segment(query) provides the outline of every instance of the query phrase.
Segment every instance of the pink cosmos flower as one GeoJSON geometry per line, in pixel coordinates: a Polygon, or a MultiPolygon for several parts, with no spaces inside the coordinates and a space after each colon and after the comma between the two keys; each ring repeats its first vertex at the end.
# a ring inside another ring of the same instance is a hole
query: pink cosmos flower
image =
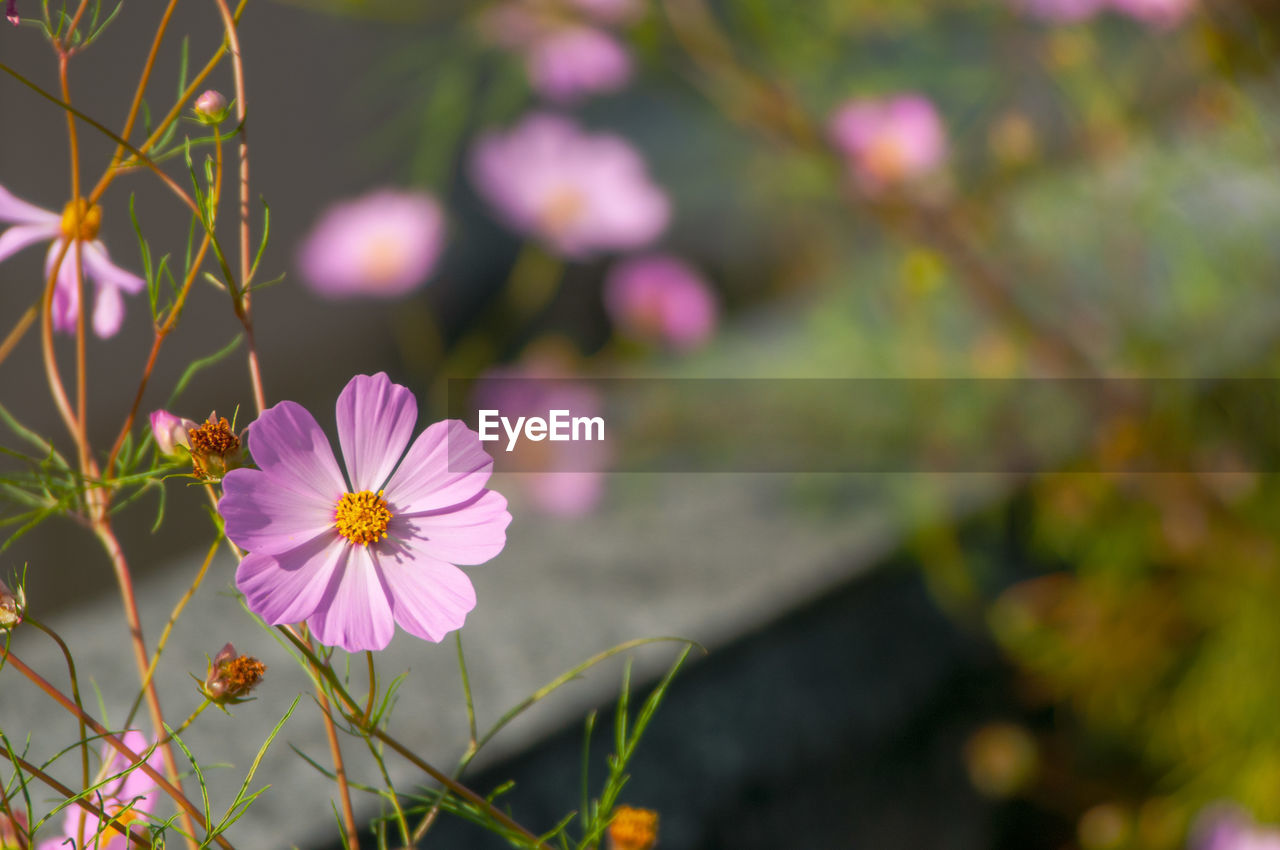
{"type": "Polygon", "coordinates": [[[937,171],[944,163],[947,153],[947,140],[942,120],[932,103],[921,95],[906,94],[884,99],[853,99],[840,106],[830,121],[829,130],[832,141],[847,157],[855,178],[865,191],[875,193],[925,177],[937,171]]]}
{"type": "Polygon", "coordinates": [[[612,36],[594,27],[578,25],[570,25],[556,28],[529,44],[526,54],[527,70],[532,86],[546,98],[556,103],[569,104],[589,95],[618,91],[631,79],[632,69],[630,57],[625,48],[612,36]]]}
{"type": "MultiPolygon", "coordinates": [[[[0,235],[0,261],[37,242],[51,241],[46,259],[45,276],[49,276],[65,242],[72,239],[81,246],[84,273],[95,283],[96,298],[92,322],[94,332],[101,338],[111,337],[119,330],[124,318],[123,291],[135,295],[146,286],[143,279],[114,265],[110,260],[104,244],[96,238],[101,220],[101,207],[88,205],[83,199],[69,204],[61,215],[35,206],[19,199],[0,185],[0,221],[15,224],[0,235]]],[[[71,244],[58,268],[52,305],[54,329],[73,334],[80,311],[79,288],[76,284],[74,244],[71,244]]]]}
{"type": "MultiPolygon", "coordinates": [[[[123,827],[141,829],[154,808],[157,796],[155,782],[138,766],[114,782],[87,797],[87,801],[108,814],[123,827]]],[[[65,809],[64,837],[42,841],[38,850],[65,850],[69,847],[79,848],[92,847],[98,850],[126,850],[133,843],[108,824],[75,804],[65,809]]],[[[103,759],[109,761],[105,776],[112,776],[124,772],[132,764],[121,754],[109,746],[104,749],[103,759]]],[[[152,745],[139,731],[128,731],[121,738],[121,742],[134,753],[143,754],[152,745]]],[[[145,761],[156,772],[162,769],[161,753],[157,747],[145,761]]]]}
{"type": "Polygon", "coordinates": [[[661,233],[669,220],[670,206],[665,193],[651,182],[641,156],[623,139],[612,134],[585,134],[574,122],[560,116],[542,113],[531,115],[507,133],[489,133],[480,140],[471,159],[471,177],[479,190],[514,230],[543,240],[551,249],[567,257],[580,258],[599,251],[637,249],[649,243],[661,233]]]}
{"type": "Polygon", "coordinates": [[[627,259],[613,267],[605,281],[604,304],[614,323],[626,333],[638,338],[661,342],[682,350],[692,349],[705,342],[714,331],[717,318],[717,303],[713,291],[691,266],[679,259],[668,255],[654,254],[627,259]]]}
{"type": "Polygon", "coordinates": [[[332,298],[368,296],[392,298],[404,295],[424,283],[434,268],[443,248],[445,226],[443,213],[437,201],[426,193],[388,189],[374,192],[350,201],[333,205],[324,213],[303,242],[298,254],[298,262],[304,281],[320,295],[332,298]]]}
{"type": "Polygon", "coordinates": [[[252,610],[273,625],[304,621],[322,643],[352,652],[385,648],[396,625],[421,638],[435,642],[461,626],[476,600],[471,581],[454,564],[475,565],[491,559],[503,549],[510,516],[504,496],[485,488],[493,464],[474,433],[458,420],[434,423],[409,444],[418,412],[413,393],[381,374],[355,376],[341,393],[336,404],[338,435],[348,477],[340,471],[328,441],[311,414],[295,403],[284,401],[264,411],[248,430],[250,452],[259,469],[236,469],[225,474],[220,508],[228,537],[249,552],[237,570],[236,581],[252,610]]]}

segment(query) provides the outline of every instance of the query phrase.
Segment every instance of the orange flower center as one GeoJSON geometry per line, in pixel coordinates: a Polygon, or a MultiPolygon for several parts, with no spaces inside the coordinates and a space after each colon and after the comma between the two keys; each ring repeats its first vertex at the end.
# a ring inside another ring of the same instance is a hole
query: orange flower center
{"type": "Polygon", "coordinates": [[[586,209],[586,199],[576,187],[567,184],[552,192],[542,207],[541,214],[543,226],[553,234],[558,234],[571,227],[586,209]]]}
{"type": "Polygon", "coordinates": [[[366,546],[387,537],[386,531],[392,515],[380,489],[377,494],[367,491],[343,494],[336,507],[334,523],[338,533],[354,543],[366,546]]]}
{"type": "Polygon", "coordinates": [[[83,197],[67,204],[63,212],[61,222],[61,231],[64,237],[71,240],[93,241],[96,237],[100,227],[102,215],[101,207],[95,204],[91,206],[83,197]]]}
{"type": "Polygon", "coordinates": [[[658,825],[658,813],[650,810],[622,805],[617,808],[607,831],[609,837],[611,850],[651,850],[656,845],[658,825]]]}

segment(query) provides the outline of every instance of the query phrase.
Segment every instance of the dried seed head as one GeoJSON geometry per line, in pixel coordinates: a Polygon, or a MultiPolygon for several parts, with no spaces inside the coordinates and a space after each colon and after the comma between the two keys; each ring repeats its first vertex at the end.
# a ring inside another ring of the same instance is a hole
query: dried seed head
{"type": "Polygon", "coordinates": [[[204,695],[211,701],[220,705],[235,704],[244,701],[264,676],[266,667],[263,663],[254,657],[237,654],[232,644],[227,643],[209,664],[208,672],[201,688],[204,695]]]}

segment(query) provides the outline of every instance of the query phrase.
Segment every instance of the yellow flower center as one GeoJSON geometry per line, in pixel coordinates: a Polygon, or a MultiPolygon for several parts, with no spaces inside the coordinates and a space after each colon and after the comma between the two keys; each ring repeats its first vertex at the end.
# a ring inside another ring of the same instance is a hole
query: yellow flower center
{"type": "Polygon", "coordinates": [[[571,227],[581,216],[587,207],[586,198],[578,189],[570,184],[558,188],[549,195],[541,210],[542,225],[552,234],[559,234],[571,227]]]}
{"type": "Polygon", "coordinates": [[[95,239],[100,227],[102,215],[101,207],[95,204],[90,206],[86,199],[82,198],[67,204],[62,215],[61,224],[61,230],[64,237],[70,240],[78,239],[84,241],[91,241],[95,239]]]}
{"type": "Polygon", "coordinates": [[[367,491],[343,494],[336,507],[334,524],[338,532],[352,542],[366,546],[387,536],[386,531],[392,515],[380,489],[377,494],[367,491]]]}

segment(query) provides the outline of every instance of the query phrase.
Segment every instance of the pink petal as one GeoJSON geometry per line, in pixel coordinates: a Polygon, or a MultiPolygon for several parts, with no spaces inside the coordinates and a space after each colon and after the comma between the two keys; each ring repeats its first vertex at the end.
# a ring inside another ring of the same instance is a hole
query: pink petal
{"type": "MultiPolygon", "coordinates": [[[[114,795],[122,804],[126,804],[140,797],[144,798],[133,804],[134,810],[143,813],[150,813],[155,807],[157,784],[142,769],[135,769],[127,775],[114,795]]],[[[120,739],[124,745],[140,756],[145,755],[154,742],[141,732],[130,730],[120,739]]],[[[146,764],[157,772],[163,771],[163,758],[161,750],[158,746],[146,759],[146,764]]],[[[113,772],[124,770],[129,764],[126,758],[112,748],[119,762],[112,767],[113,772]]]]}
{"type": "Polygon", "coordinates": [[[298,547],[276,555],[251,553],[242,560],[236,572],[236,585],[245,596],[249,608],[270,624],[294,623],[309,618],[321,604],[334,573],[343,572],[351,546],[335,533],[324,533],[298,547]]]}
{"type": "Polygon", "coordinates": [[[0,221],[24,224],[52,225],[60,229],[61,216],[56,213],[40,208],[23,200],[19,199],[2,186],[0,186],[0,221]]]}
{"type": "Polygon", "coordinates": [[[388,591],[384,585],[369,550],[365,546],[351,545],[346,567],[332,580],[319,607],[307,621],[308,627],[321,643],[342,648],[349,652],[381,650],[389,643],[394,633],[394,623],[388,591]]]}
{"type": "Polygon", "coordinates": [[[408,445],[417,417],[417,405],[413,394],[405,387],[392,383],[384,372],[372,376],[358,375],[352,378],[339,396],[336,407],[339,440],[352,487],[356,491],[381,489],[408,445]]]}
{"type": "Polygon", "coordinates": [[[468,613],[477,604],[473,584],[464,572],[451,564],[440,561],[418,552],[412,552],[403,558],[395,558],[379,555],[378,564],[391,594],[391,602],[395,620],[406,631],[422,639],[438,642],[446,635],[462,626],[468,613]]]}
{"type": "Polygon", "coordinates": [[[0,262],[34,243],[58,238],[60,231],[59,226],[46,224],[23,224],[8,228],[0,237],[0,262]]]}
{"type": "Polygon", "coordinates": [[[506,542],[505,530],[512,520],[505,497],[495,491],[485,490],[466,504],[449,508],[435,513],[394,517],[389,527],[389,536],[433,558],[455,564],[474,565],[490,560],[502,550],[506,542]]]}
{"type": "Polygon", "coordinates": [[[431,425],[414,441],[403,461],[386,485],[386,498],[394,515],[414,515],[446,508],[466,502],[482,490],[491,473],[493,461],[481,446],[478,435],[459,420],[445,420],[431,425]]]}
{"type": "Polygon", "coordinates": [[[328,501],[314,494],[303,494],[277,486],[271,476],[258,470],[238,469],[227,473],[223,480],[223,496],[218,505],[218,510],[224,520],[226,535],[244,550],[260,554],[280,554],[302,545],[334,527],[336,501],[328,501]]]}
{"type": "Polygon", "coordinates": [[[112,286],[99,288],[96,296],[92,323],[95,334],[102,339],[107,339],[115,335],[121,327],[124,317],[124,301],[119,289],[112,286]]]}
{"type": "Polygon", "coordinates": [[[86,272],[96,281],[103,286],[117,287],[132,294],[140,293],[146,285],[144,279],[113,264],[110,260],[104,244],[99,240],[83,243],[83,261],[86,272]]]}
{"type": "MultiPolygon", "coordinates": [[[[58,268],[52,304],[52,321],[54,330],[74,334],[80,310],[79,301],[79,288],[77,284],[75,270],[74,246],[70,246],[58,268]]],[[[45,270],[45,281],[52,274],[54,265],[64,243],[60,238],[52,243],[46,257],[45,270]]]]}
{"type": "Polygon", "coordinates": [[[318,497],[334,506],[347,489],[327,439],[311,414],[297,403],[283,401],[264,411],[249,428],[249,449],[260,470],[268,474],[275,483],[304,496],[318,497]]]}

